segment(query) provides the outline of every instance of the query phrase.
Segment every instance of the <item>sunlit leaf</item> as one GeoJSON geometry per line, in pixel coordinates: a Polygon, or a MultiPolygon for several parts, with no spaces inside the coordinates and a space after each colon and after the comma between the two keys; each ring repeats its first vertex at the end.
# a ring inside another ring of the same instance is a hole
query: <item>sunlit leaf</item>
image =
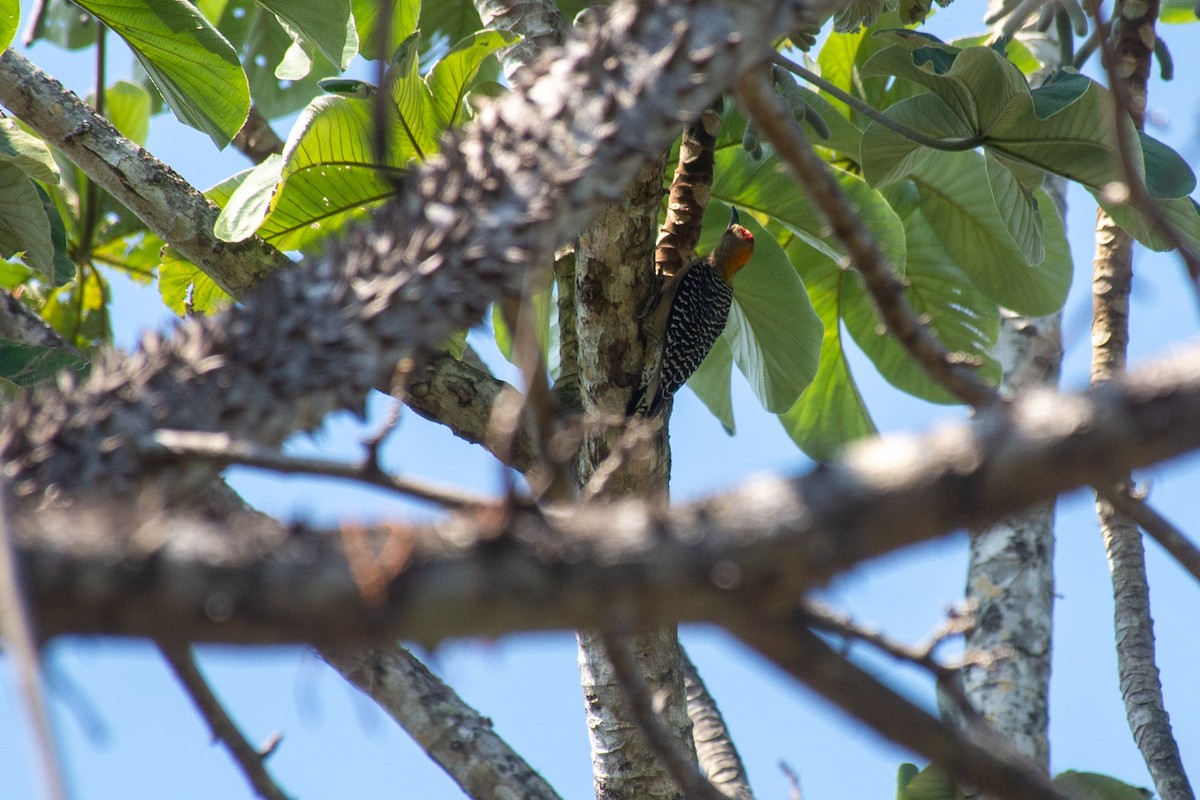
{"type": "Polygon", "coordinates": [[[498,50],[518,40],[515,34],[499,31],[481,31],[456,44],[448,53],[433,66],[426,80],[431,96],[433,112],[440,128],[449,127],[457,122],[465,95],[483,61],[498,50]]]}
{"type": "Polygon", "coordinates": [[[7,258],[22,252],[24,262],[39,272],[49,281],[55,282],[55,260],[50,224],[36,188],[23,170],[13,164],[0,161],[0,256],[7,258]]]}
{"type": "Polygon", "coordinates": [[[82,372],[90,362],[80,356],[59,348],[53,348],[24,344],[9,340],[0,339],[0,377],[20,387],[26,387],[53,377],[59,372],[66,369],[82,372]]]}

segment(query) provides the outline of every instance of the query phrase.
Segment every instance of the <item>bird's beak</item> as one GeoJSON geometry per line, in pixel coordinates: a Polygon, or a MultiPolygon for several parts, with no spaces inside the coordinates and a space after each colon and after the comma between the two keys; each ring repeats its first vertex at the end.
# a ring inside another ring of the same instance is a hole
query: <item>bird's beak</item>
{"type": "Polygon", "coordinates": [[[731,206],[731,212],[730,217],[729,226],[740,224],[739,216],[736,208],[731,206]]]}

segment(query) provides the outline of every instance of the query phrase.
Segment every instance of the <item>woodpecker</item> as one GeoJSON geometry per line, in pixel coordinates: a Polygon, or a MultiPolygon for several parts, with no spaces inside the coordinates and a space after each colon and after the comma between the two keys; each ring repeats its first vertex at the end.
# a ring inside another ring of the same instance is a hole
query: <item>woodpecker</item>
{"type": "Polygon", "coordinates": [[[647,347],[648,361],[643,371],[641,386],[630,402],[627,415],[655,416],[660,413],[674,394],[700,365],[724,329],[733,300],[732,281],[737,272],[751,259],[754,247],[754,236],[740,224],[736,209],[732,209],[729,225],[715,248],[705,257],[693,260],[669,278],[647,311],[645,329],[649,340],[647,347]]]}

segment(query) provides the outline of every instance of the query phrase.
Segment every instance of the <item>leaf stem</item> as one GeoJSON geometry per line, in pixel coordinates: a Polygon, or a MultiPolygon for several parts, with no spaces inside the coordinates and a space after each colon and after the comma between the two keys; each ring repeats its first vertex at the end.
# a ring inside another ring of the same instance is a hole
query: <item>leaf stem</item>
{"type": "Polygon", "coordinates": [[[933,149],[951,152],[973,150],[987,139],[983,134],[976,134],[966,139],[946,140],[928,136],[899,122],[867,104],[811,71],[778,53],[774,53],[770,58],[771,62],[793,73],[816,86],[886,128],[919,144],[933,149]]]}

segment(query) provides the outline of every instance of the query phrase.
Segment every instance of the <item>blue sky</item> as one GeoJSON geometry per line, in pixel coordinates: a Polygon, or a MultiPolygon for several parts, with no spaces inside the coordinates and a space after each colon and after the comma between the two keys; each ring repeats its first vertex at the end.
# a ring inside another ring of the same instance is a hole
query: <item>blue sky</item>
{"type": "MultiPolygon", "coordinates": [[[[242,777],[207,732],[153,648],[144,642],[72,638],[54,642],[47,652],[53,716],[74,796],[81,798],[243,798],[251,795],[242,777]]],[[[253,742],[280,731],[284,738],[269,767],[292,796],[459,798],[461,793],[394,724],[305,648],[240,649],[206,646],[200,660],[216,689],[253,742]]],[[[760,798],[785,797],[789,787],[777,765],[782,759],[799,773],[808,800],[892,797],[896,765],[910,757],[858,727],[717,629],[694,625],[682,637],[727,717],[760,798]]],[[[1125,723],[1112,653],[1111,592],[1090,498],[1079,493],[1060,502],[1055,653],[1051,716],[1053,768],[1103,771],[1136,784],[1150,783],[1125,723]]],[[[569,800],[590,798],[592,790],[573,635],[568,632],[449,643],[426,655],[428,663],[482,713],[569,800]]],[[[683,500],[723,489],[758,471],[800,472],[811,466],[742,383],[734,386],[739,435],[729,438],[688,391],[681,393],[673,422],[674,498],[683,500]]],[[[965,570],[965,537],[961,535],[857,570],[829,588],[826,599],[898,638],[920,640],[961,595],[965,570]]],[[[1184,757],[1200,751],[1200,694],[1191,686],[1200,651],[1192,614],[1200,595],[1194,582],[1149,544],[1149,566],[1165,695],[1184,757]]],[[[376,491],[235,469],[232,482],[257,506],[284,519],[374,519],[411,513],[406,505],[376,491]]],[[[1132,362],[1138,364],[1195,333],[1198,306],[1176,258],[1139,252],[1132,312],[1132,362]]],[[[436,426],[407,413],[384,454],[390,468],[490,492],[500,473],[491,461],[436,426]]],[[[1185,77],[1200,75],[1195,28],[1164,28],[1180,80],[1151,87],[1152,131],[1195,163],[1200,152],[1200,86],[1185,77]]],[[[1087,383],[1090,308],[1089,277],[1094,207],[1085,192],[1073,190],[1067,219],[1077,275],[1066,307],[1064,387],[1079,388],[1087,383]]],[[[0,797],[21,800],[39,796],[20,700],[9,663],[0,658],[0,797]]],[[[235,152],[216,154],[203,134],[159,121],[147,147],[202,188],[247,165],[235,152]]],[[[857,353],[854,370],[881,430],[919,429],[963,411],[930,406],[892,390],[857,353]]],[[[1146,473],[1156,506],[1195,535],[1197,460],[1190,459],[1146,473]]],[[[169,314],[149,291],[114,277],[117,340],[127,347],[142,327],[169,325],[169,314]]],[[[347,457],[357,455],[356,442],[382,420],[388,401],[376,396],[367,428],[336,416],[319,435],[293,441],[295,450],[347,457]]],[[[81,94],[89,88],[91,59],[39,44],[28,55],[81,94]]],[[[979,30],[977,5],[959,2],[929,27],[945,38],[979,30]]],[[[932,705],[931,685],[922,676],[903,670],[893,674],[914,698],[932,705]]],[[[110,75],[126,74],[128,55],[112,54],[110,75]]]]}

